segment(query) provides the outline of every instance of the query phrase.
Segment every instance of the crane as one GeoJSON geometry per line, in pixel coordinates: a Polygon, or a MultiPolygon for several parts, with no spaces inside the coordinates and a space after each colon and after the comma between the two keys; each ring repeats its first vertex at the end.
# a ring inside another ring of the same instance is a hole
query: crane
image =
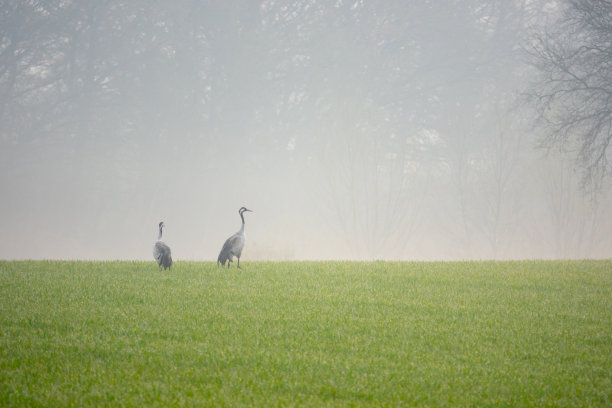
{"type": "Polygon", "coordinates": [[[245,207],[241,207],[238,211],[242,221],[242,224],[240,230],[226,240],[219,254],[217,264],[221,263],[222,266],[225,266],[225,262],[228,261],[228,269],[235,255],[238,258],[237,267],[240,268],[239,259],[240,261],[241,253],[245,244],[246,239],[244,231],[245,223],[243,214],[246,212],[253,212],[245,207]]]}
{"type": "Polygon", "coordinates": [[[165,268],[171,269],[172,262],[171,253],[170,247],[165,243],[161,241],[162,235],[162,230],[165,225],[163,221],[159,223],[159,232],[157,240],[153,247],[153,253],[154,257],[157,262],[159,267],[160,272],[162,268],[167,269],[165,268]]]}

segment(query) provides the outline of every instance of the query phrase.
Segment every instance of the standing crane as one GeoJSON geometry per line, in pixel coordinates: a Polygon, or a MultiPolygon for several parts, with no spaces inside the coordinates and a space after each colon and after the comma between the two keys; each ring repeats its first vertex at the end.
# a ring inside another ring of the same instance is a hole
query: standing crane
{"type": "Polygon", "coordinates": [[[242,250],[244,247],[246,239],[244,231],[245,223],[243,213],[252,211],[242,206],[238,211],[242,221],[242,224],[240,230],[226,240],[219,254],[217,264],[221,263],[222,266],[225,266],[225,262],[228,261],[228,270],[235,255],[238,258],[237,267],[240,268],[239,260],[240,260],[242,250]]]}
{"type": "Polygon", "coordinates": [[[162,235],[162,230],[165,225],[163,221],[159,223],[159,231],[158,238],[153,247],[153,253],[154,257],[157,262],[159,267],[159,272],[162,268],[167,269],[165,268],[171,269],[172,262],[171,253],[170,247],[165,243],[161,241],[162,235]]]}

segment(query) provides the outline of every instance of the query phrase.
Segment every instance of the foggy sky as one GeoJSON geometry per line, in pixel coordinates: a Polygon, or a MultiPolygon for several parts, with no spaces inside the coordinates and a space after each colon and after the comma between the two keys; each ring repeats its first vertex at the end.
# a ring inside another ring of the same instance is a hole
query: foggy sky
{"type": "Polygon", "coordinates": [[[0,173],[2,226],[0,259],[151,259],[159,221],[165,221],[164,239],[176,260],[215,260],[224,240],[240,228],[239,208],[244,205],[255,212],[245,214],[247,241],[242,260],[344,259],[435,260],[612,257],[612,194],[609,181],[594,201],[580,189],[579,174],[569,152],[537,150],[538,130],[531,127],[531,112],[517,104],[517,96],[533,76],[520,54],[528,27],[540,16],[556,13],[546,2],[475,1],[459,2],[349,1],[325,2],[311,1],[178,2],[155,4],[143,1],[14,1],[0,4],[0,173]]]}

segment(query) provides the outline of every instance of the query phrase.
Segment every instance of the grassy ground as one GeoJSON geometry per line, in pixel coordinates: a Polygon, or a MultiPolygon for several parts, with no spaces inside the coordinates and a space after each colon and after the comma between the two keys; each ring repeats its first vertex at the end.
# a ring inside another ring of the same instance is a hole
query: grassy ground
{"type": "Polygon", "coordinates": [[[158,272],[154,262],[0,262],[0,406],[320,406],[612,406],[612,261],[538,262],[393,263],[310,262],[244,263],[242,270],[220,270],[212,263],[177,262],[172,272],[158,272]]]}

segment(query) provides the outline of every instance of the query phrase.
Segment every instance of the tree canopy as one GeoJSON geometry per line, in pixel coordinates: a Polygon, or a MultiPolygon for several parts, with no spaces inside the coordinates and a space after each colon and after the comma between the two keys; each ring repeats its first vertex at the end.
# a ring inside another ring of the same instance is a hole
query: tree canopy
{"type": "Polygon", "coordinates": [[[538,28],[530,39],[531,45],[528,49],[530,60],[538,74],[527,92],[537,111],[539,122],[543,125],[546,132],[542,142],[547,147],[560,146],[574,153],[577,161],[583,170],[583,182],[585,186],[597,187],[611,171],[612,113],[612,2],[593,0],[569,0],[559,4],[563,9],[557,18],[553,18],[544,28],[538,28]]]}

